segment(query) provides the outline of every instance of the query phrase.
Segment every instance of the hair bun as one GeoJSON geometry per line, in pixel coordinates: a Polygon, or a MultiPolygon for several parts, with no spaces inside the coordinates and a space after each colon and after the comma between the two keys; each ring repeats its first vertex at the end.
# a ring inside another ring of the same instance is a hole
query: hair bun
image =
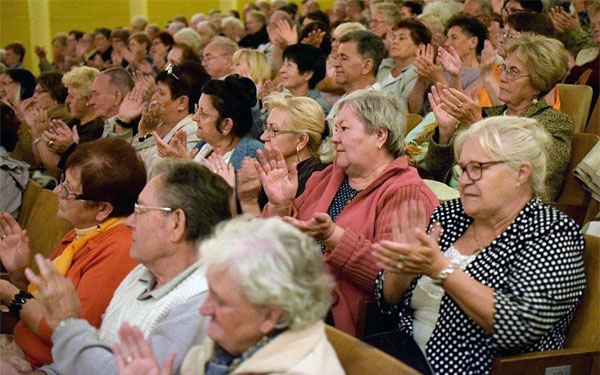
{"type": "Polygon", "coordinates": [[[246,105],[251,108],[255,106],[257,102],[257,92],[256,87],[254,83],[251,79],[237,75],[238,74],[234,74],[226,77],[224,81],[232,86],[232,93],[241,101],[246,105]]]}

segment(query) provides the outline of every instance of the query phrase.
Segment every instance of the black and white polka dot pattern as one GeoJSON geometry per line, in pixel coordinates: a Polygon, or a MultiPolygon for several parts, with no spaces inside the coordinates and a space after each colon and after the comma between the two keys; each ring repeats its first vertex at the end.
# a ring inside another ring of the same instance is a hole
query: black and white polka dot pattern
{"type": "MultiPolygon", "coordinates": [[[[484,374],[489,373],[493,357],[529,352],[559,349],[563,346],[566,331],[585,288],[585,280],[582,256],[584,242],[579,226],[561,212],[544,204],[536,197],[529,202],[511,225],[470,263],[464,272],[495,291],[494,331],[489,335],[464,313],[449,295],[443,295],[439,317],[426,349],[428,359],[435,373],[444,374],[484,374]]],[[[441,223],[444,229],[440,242],[441,251],[446,251],[465,231],[473,220],[464,213],[460,200],[452,200],[438,206],[430,219],[441,223]]],[[[412,312],[409,305],[415,281],[400,304],[392,306],[387,305],[381,295],[381,286],[385,275],[382,271],[377,278],[375,294],[384,313],[399,316],[398,329],[412,334],[412,312]]]]}

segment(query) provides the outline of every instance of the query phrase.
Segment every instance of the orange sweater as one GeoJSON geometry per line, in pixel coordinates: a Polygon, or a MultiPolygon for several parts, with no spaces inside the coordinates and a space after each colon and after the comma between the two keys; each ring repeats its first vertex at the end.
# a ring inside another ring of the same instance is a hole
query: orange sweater
{"type": "MultiPolygon", "coordinates": [[[[102,319],[102,315],[109,304],[115,290],[127,274],[137,265],[129,256],[129,250],[131,246],[131,230],[123,224],[119,224],[94,237],[80,250],[74,255],[71,266],[65,275],[73,284],[78,294],[81,304],[80,318],[86,319],[92,326],[99,327],[102,319]]],[[[51,349],[52,345],[52,331],[43,317],[39,324],[38,336],[22,322],[18,323],[14,331],[14,340],[25,353],[27,359],[33,366],[38,367],[44,364],[52,363],[51,349]]],[[[71,230],[63,238],[50,258],[55,259],[75,237],[75,230],[71,230]]]]}

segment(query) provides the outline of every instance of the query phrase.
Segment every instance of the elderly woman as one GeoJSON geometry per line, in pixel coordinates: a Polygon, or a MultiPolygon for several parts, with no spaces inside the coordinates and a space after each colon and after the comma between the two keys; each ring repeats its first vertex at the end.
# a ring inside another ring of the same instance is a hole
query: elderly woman
{"type": "Polygon", "coordinates": [[[487,116],[495,116],[508,115],[535,118],[553,137],[549,150],[546,185],[547,189],[541,193],[541,198],[546,201],[554,200],[561,191],[564,173],[571,154],[571,140],[574,129],[572,119],[566,114],[558,111],[547,105],[543,98],[567,73],[567,59],[563,45],[557,40],[538,35],[526,34],[508,43],[507,56],[500,68],[499,98],[505,105],[488,108],[481,112],[477,103],[463,94],[453,89],[444,90],[441,86],[432,90],[431,101],[438,124],[438,128],[432,137],[424,160],[427,170],[437,180],[445,182],[449,180],[450,171],[454,162],[453,154],[453,136],[459,125],[469,125],[487,116]]]}
{"type": "MultiPolygon", "coordinates": [[[[86,143],[79,146],[67,161],[66,171],[54,192],[58,197],[58,216],[70,222],[74,228],[62,238],[51,258],[56,268],[73,283],[81,303],[81,316],[98,328],[115,289],[136,264],[128,257],[131,244],[131,230],[124,225],[125,218],[133,212],[134,204],[146,181],[146,175],[142,161],[136,155],[132,146],[123,141],[112,138],[107,138],[86,143]]],[[[0,286],[0,299],[3,305],[9,306],[10,313],[21,320],[14,330],[14,341],[23,350],[28,361],[35,367],[51,362],[52,332],[42,314],[42,305],[33,297],[35,290],[28,289],[24,271],[30,264],[30,248],[27,234],[8,213],[3,213],[0,218],[0,259],[10,275],[11,282],[2,280],[0,286]]]]}
{"type": "MultiPolygon", "coordinates": [[[[542,203],[539,195],[545,190],[546,152],[552,139],[536,120],[509,116],[489,118],[474,124],[457,135],[455,143],[456,155],[461,172],[459,179],[460,199],[445,202],[436,209],[430,220],[430,234],[424,233],[426,214],[414,203],[411,210],[402,212],[399,222],[402,235],[391,241],[383,241],[373,246],[380,265],[384,270],[377,279],[375,291],[383,311],[399,317],[399,337],[407,336],[418,344],[434,373],[489,373],[493,357],[527,352],[558,349],[564,344],[566,331],[585,287],[582,255],[584,243],[580,228],[566,215],[542,203]]],[[[401,356],[404,350],[400,346],[392,355],[401,356]]]]}
{"type": "Polygon", "coordinates": [[[332,318],[336,327],[350,334],[355,334],[360,300],[369,298],[372,294],[372,282],[378,271],[371,253],[371,243],[391,238],[391,221],[401,202],[408,199],[421,201],[427,212],[432,212],[438,201],[434,194],[424,183],[402,154],[405,129],[405,115],[398,100],[386,93],[370,90],[360,90],[351,94],[340,103],[335,132],[331,140],[337,152],[334,164],[315,174],[308,180],[304,193],[297,199],[298,175],[294,168],[288,168],[280,151],[267,144],[265,153],[259,153],[259,176],[269,200],[262,214],[266,216],[294,216],[286,219],[319,241],[323,246],[323,255],[337,282],[336,292],[337,298],[332,308],[332,318]]]}
{"type": "Polygon", "coordinates": [[[152,44],[150,48],[150,53],[152,57],[152,64],[155,75],[164,70],[167,64],[167,56],[169,51],[174,44],[175,43],[171,34],[165,31],[160,31],[152,40],[152,44]]]}
{"type": "MultiPolygon", "coordinates": [[[[195,347],[186,355],[180,372],[184,375],[245,373],[313,375],[318,374],[345,374],[333,348],[327,339],[323,320],[331,303],[332,279],[326,273],[318,249],[310,238],[291,226],[275,219],[265,220],[240,218],[221,225],[213,238],[202,244],[202,257],[206,265],[209,292],[200,309],[201,314],[211,318],[207,329],[208,337],[201,346],[195,347]]],[[[140,330],[124,325],[120,330],[121,344],[114,347],[120,375],[133,374],[172,373],[169,365],[161,369],[140,330]]]]}
{"type": "Polygon", "coordinates": [[[67,158],[74,150],[78,143],[84,143],[99,138],[102,134],[104,127],[104,121],[97,116],[92,106],[88,106],[87,102],[91,95],[91,86],[100,72],[94,68],[84,66],[75,68],[63,76],[62,81],[67,88],[68,95],[65,101],[73,119],[67,123],[61,120],[51,121],[47,130],[42,133],[41,140],[36,143],[40,158],[47,171],[57,178],[62,171],[67,158]]]}
{"type": "MultiPolygon", "coordinates": [[[[196,136],[196,128],[192,116],[195,104],[200,96],[202,86],[210,79],[199,63],[187,62],[177,66],[170,66],[156,77],[157,89],[152,96],[149,108],[143,115],[139,125],[139,138],[132,143],[134,147],[146,165],[148,175],[152,174],[153,170],[162,157],[161,150],[156,144],[161,143],[169,143],[180,130],[187,135],[186,143],[181,146],[191,151],[198,140],[196,136]]],[[[128,98],[132,101],[142,101],[142,95],[136,88],[128,98]]]]}
{"type": "MultiPolygon", "coordinates": [[[[267,145],[278,148],[284,158],[287,170],[296,169],[298,174],[298,186],[295,197],[300,196],[304,191],[307,181],[314,172],[324,169],[327,163],[333,159],[333,151],[330,142],[323,142],[329,135],[330,129],[325,124],[324,112],[315,100],[305,97],[295,97],[281,93],[273,93],[265,98],[265,106],[270,112],[261,140],[267,145]]],[[[268,199],[261,186],[253,160],[248,158],[243,161],[242,167],[238,172],[238,197],[243,212],[258,216],[268,199]]]]}

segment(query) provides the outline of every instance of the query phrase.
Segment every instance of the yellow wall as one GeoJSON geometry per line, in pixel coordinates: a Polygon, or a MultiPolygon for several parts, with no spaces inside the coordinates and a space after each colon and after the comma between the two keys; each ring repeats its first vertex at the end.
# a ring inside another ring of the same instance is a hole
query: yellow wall
{"type": "MultiPolygon", "coordinates": [[[[246,4],[253,0],[0,0],[0,46],[4,47],[8,43],[17,41],[23,44],[27,51],[25,58],[25,66],[36,74],[39,73],[37,66],[38,61],[33,52],[34,45],[40,45],[45,47],[47,51],[51,52],[51,37],[58,32],[66,32],[72,29],[87,31],[103,26],[113,28],[128,25],[132,16],[141,15],[163,27],[176,15],[184,15],[189,18],[196,13],[206,13],[211,10],[216,9],[226,12],[232,9],[236,9],[241,12],[246,4]]],[[[333,0],[321,0],[322,8],[327,9],[331,7],[333,0]]],[[[297,4],[301,0],[292,0],[297,4]]]]}

